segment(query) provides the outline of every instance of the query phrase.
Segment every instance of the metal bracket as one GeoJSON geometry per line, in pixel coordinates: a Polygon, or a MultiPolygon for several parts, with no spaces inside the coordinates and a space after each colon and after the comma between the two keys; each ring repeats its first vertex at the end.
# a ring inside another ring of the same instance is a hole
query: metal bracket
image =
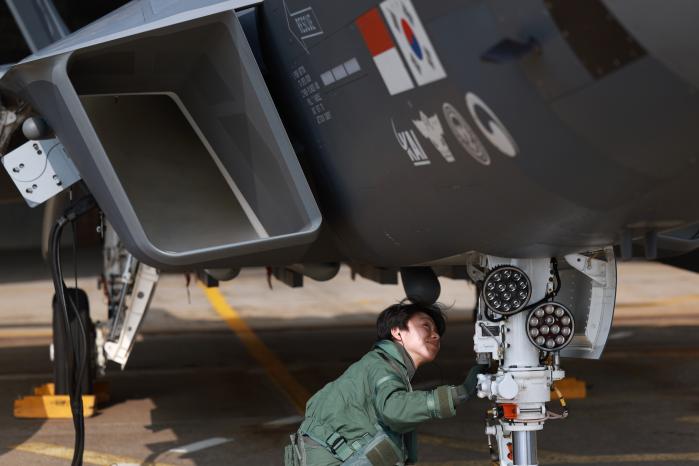
{"type": "Polygon", "coordinates": [[[474,351],[478,354],[490,354],[490,357],[495,360],[502,360],[502,351],[504,327],[500,324],[489,323],[489,321],[479,320],[478,324],[475,329],[473,340],[474,342],[474,351]]]}
{"type": "Polygon", "coordinates": [[[467,254],[467,258],[466,265],[468,275],[474,283],[477,283],[483,281],[485,277],[485,272],[487,265],[487,256],[479,253],[472,252],[467,254]]]}
{"type": "Polygon", "coordinates": [[[505,433],[501,424],[495,423],[495,424],[486,426],[486,434],[489,438],[489,442],[491,450],[491,454],[493,453],[497,455],[497,459],[492,458],[494,462],[491,464],[496,464],[499,466],[512,466],[513,462],[510,455],[509,459],[507,454],[511,455],[512,447],[512,436],[510,432],[505,433]],[[495,439],[495,444],[494,446],[491,439],[495,439]]]}
{"type": "Polygon", "coordinates": [[[8,174],[29,206],[34,207],[53,197],[82,178],[76,168],[67,155],[61,143],[56,138],[50,139],[29,141],[9,153],[2,158],[2,162],[8,174]]]}
{"type": "Polygon", "coordinates": [[[159,270],[141,263],[138,268],[131,297],[131,302],[127,310],[119,337],[117,341],[109,341],[105,343],[104,348],[107,358],[120,364],[124,368],[132,350],[135,342],[135,338],[139,330],[153,296],[159,276],[159,270]]]}
{"type": "Polygon", "coordinates": [[[583,273],[603,287],[607,285],[607,262],[580,254],[570,254],[565,256],[566,262],[572,267],[583,273]]]}

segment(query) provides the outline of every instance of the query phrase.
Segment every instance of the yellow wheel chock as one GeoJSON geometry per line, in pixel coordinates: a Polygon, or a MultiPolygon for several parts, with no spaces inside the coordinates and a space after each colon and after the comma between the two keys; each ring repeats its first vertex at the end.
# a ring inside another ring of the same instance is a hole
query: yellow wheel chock
{"type": "MultiPolygon", "coordinates": [[[[47,383],[34,388],[34,394],[20,398],[14,401],[13,412],[14,417],[28,419],[68,419],[72,418],[69,395],[55,395],[55,387],[53,383],[47,383]]],[[[83,413],[86,418],[94,415],[97,403],[106,403],[109,399],[108,382],[96,382],[94,385],[95,394],[91,394],[83,395],[83,413]]]]}

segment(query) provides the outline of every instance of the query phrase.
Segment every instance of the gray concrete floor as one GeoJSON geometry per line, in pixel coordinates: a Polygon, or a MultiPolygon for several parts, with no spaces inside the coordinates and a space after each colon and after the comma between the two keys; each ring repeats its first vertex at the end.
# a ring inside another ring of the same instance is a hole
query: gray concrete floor
{"type": "MultiPolygon", "coordinates": [[[[286,435],[297,427],[299,413],[289,398],[215,312],[198,286],[190,286],[188,299],[182,276],[166,276],[161,283],[143,334],[125,371],[110,367],[111,400],[87,421],[86,464],[250,465],[277,465],[286,435]],[[230,441],[188,454],[176,453],[171,449],[213,438],[224,438],[230,441]]],[[[658,264],[624,264],[620,269],[619,304],[611,340],[601,361],[563,360],[568,375],[584,379],[589,385],[588,399],[570,401],[571,415],[567,420],[549,422],[539,438],[541,464],[676,465],[699,461],[699,281],[698,276],[658,264]]],[[[299,384],[312,393],[337,376],[372,345],[375,313],[399,297],[399,287],[383,287],[360,279],[353,283],[345,272],[330,282],[292,290],[277,282],[270,293],[263,271],[251,270],[221,288],[224,295],[299,384]]],[[[0,465],[40,465],[69,464],[59,457],[68,453],[73,441],[72,421],[14,420],[11,401],[52,377],[48,357],[50,284],[45,280],[24,280],[0,285],[0,465]]],[[[488,465],[482,418],[488,403],[478,399],[465,405],[452,420],[429,422],[421,427],[421,465],[488,465]]],[[[421,368],[415,379],[416,388],[461,381],[472,360],[469,312],[474,292],[462,282],[444,281],[443,301],[455,305],[437,363],[421,368]]],[[[97,319],[103,311],[91,277],[81,283],[91,294],[93,313],[97,319]]]]}

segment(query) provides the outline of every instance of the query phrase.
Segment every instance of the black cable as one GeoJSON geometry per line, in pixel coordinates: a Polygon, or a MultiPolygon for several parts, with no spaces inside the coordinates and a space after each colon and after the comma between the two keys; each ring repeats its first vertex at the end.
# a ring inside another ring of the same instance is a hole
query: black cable
{"type": "MultiPolygon", "coordinates": [[[[81,424],[82,403],[81,388],[76,382],[75,377],[75,372],[79,364],[79,348],[75,348],[75,343],[69,317],[65,291],[66,289],[61,268],[60,255],[60,239],[63,228],[68,221],[65,216],[58,219],[51,233],[52,243],[52,274],[55,290],[58,297],[62,312],[67,335],[72,348],[74,361],[70,379],[72,386],[69,391],[71,411],[73,419],[74,428],[76,433],[73,459],[71,464],[74,466],[82,466],[82,452],[80,446],[82,442],[81,438],[84,434],[83,426],[81,424]]],[[[68,295],[71,305],[71,309],[77,317],[77,307],[75,302],[68,295]]]]}
{"type": "Polygon", "coordinates": [[[74,387],[69,391],[71,410],[75,432],[75,442],[74,453],[71,466],[82,466],[84,449],[84,422],[82,392],[82,387],[81,383],[85,368],[85,363],[87,356],[87,338],[83,321],[79,314],[78,305],[78,296],[77,291],[73,300],[68,296],[72,310],[78,323],[81,334],[81,342],[76,345],[72,332],[66,299],[66,286],[63,279],[60,257],[60,241],[63,229],[66,223],[71,222],[94,207],[95,203],[92,196],[87,196],[69,207],[62,216],[58,218],[51,229],[50,242],[51,271],[56,295],[61,307],[66,333],[72,347],[74,359],[74,368],[72,382],[74,387]]]}
{"type": "Polygon", "coordinates": [[[73,244],[72,242],[73,257],[74,287],[76,291],[75,297],[77,303],[78,295],[77,291],[78,287],[78,276],[77,253],[77,229],[75,221],[71,221],[71,229],[73,244]]]}
{"type": "Polygon", "coordinates": [[[551,257],[551,264],[554,274],[556,284],[555,288],[551,292],[546,294],[543,298],[536,302],[532,304],[527,305],[517,312],[510,315],[515,315],[522,312],[529,311],[548,301],[552,300],[556,296],[560,290],[561,286],[561,281],[560,276],[558,270],[558,265],[556,257],[551,257]]]}
{"type": "MultiPolygon", "coordinates": [[[[505,319],[510,316],[500,315],[496,315],[491,309],[486,306],[486,310],[485,314],[487,319],[492,322],[500,322],[505,320],[505,319]]],[[[511,315],[513,315],[518,314],[519,310],[517,313],[511,315]]]]}
{"type": "Polygon", "coordinates": [[[87,342],[86,327],[87,323],[82,321],[78,307],[78,302],[77,241],[77,233],[74,218],[71,222],[71,227],[73,235],[73,256],[75,284],[75,301],[73,304],[73,309],[80,329],[81,337],[80,342],[82,345],[76,357],[77,362],[76,381],[75,379],[76,394],[75,396],[79,401],[80,408],[78,412],[78,425],[81,434],[76,437],[80,440],[80,445],[75,447],[80,453],[81,459],[84,448],[84,440],[85,436],[84,427],[84,416],[82,398],[82,383],[87,363],[88,351],[87,342]]]}
{"type": "Polygon", "coordinates": [[[551,263],[554,274],[556,281],[556,286],[554,290],[551,294],[551,298],[555,297],[559,292],[562,284],[559,273],[558,268],[558,264],[557,260],[555,257],[551,258],[551,263]]]}
{"type": "MultiPolygon", "coordinates": [[[[52,228],[50,235],[50,243],[51,271],[56,295],[61,309],[65,327],[65,330],[73,350],[73,355],[75,360],[76,354],[66,299],[65,292],[65,285],[63,281],[60,260],[60,239],[63,228],[68,221],[66,217],[62,216],[56,222],[52,228]]],[[[75,440],[74,454],[71,462],[72,466],[82,466],[82,460],[79,448],[80,442],[79,437],[82,430],[79,425],[79,417],[76,411],[80,406],[82,399],[76,400],[75,395],[75,380],[73,376],[71,381],[73,385],[69,391],[70,403],[74,427],[76,435],[75,440]]],[[[71,306],[72,310],[76,306],[71,306]]]]}

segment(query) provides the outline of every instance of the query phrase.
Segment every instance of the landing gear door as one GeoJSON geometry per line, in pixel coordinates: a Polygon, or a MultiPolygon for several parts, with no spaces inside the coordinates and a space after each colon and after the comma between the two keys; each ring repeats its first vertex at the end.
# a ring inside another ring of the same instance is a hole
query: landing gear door
{"type": "Polygon", "coordinates": [[[559,270],[562,286],[556,299],[573,311],[576,324],[575,336],[572,342],[561,351],[561,356],[589,359],[599,359],[605,347],[611,328],[615,303],[617,278],[614,252],[612,246],[604,249],[581,254],[569,254],[559,261],[559,270]]]}

